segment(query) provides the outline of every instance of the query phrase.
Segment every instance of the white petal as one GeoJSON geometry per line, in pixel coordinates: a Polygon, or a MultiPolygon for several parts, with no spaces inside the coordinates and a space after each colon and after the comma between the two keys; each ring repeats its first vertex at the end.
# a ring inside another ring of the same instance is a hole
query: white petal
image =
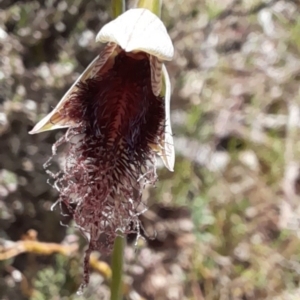
{"type": "Polygon", "coordinates": [[[170,171],[174,171],[175,157],[175,153],[171,126],[170,111],[171,86],[169,76],[165,66],[163,64],[162,68],[163,74],[164,87],[165,89],[163,95],[165,98],[165,131],[163,141],[162,149],[160,154],[163,161],[165,165],[170,171]]]}
{"type": "Polygon", "coordinates": [[[52,111],[35,125],[35,127],[28,133],[33,134],[42,132],[61,128],[65,128],[76,125],[73,120],[64,118],[58,113],[59,111],[68,100],[71,94],[77,91],[77,86],[76,86],[79,81],[84,81],[89,78],[92,78],[98,74],[101,68],[102,68],[117,46],[118,45],[112,43],[107,45],[100,55],[96,57],[79,77],[74,83],[71,87],[52,111]]]}
{"type": "Polygon", "coordinates": [[[151,76],[151,80],[152,90],[154,95],[157,96],[161,93],[162,83],[162,62],[156,57],[152,55],[150,55],[150,60],[151,76]]]}
{"type": "Polygon", "coordinates": [[[174,50],[172,42],[162,21],[154,14],[148,10],[143,8],[138,8],[134,9],[131,9],[127,11],[114,20],[104,26],[97,35],[96,40],[104,43],[109,42],[113,42],[119,45],[125,52],[142,51],[148,53],[157,57],[162,60],[170,60],[173,58],[174,50]]]}

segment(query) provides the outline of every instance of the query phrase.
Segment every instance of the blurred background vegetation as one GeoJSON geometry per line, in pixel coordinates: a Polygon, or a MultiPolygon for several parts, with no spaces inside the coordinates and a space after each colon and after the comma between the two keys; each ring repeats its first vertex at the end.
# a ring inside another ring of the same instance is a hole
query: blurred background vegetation
{"type": "MultiPolygon", "coordinates": [[[[139,241],[135,252],[135,235],[129,236],[126,251],[124,294],[127,299],[190,299],[209,300],[300,299],[300,176],[299,172],[300,152],[299,136],[300,130],[300,4],[298,0],[183,0],[164,0],[162,15],[175,46],[175,59],[167,65],[173,86],[172,101],[172,120],[177,158],[174,174],[160,167],[157,188],[146,190],[145,200],[150,208],[141,218],[146,238],[139,241]]],[[[43,164],[51,154],[51,144],[63,134],[59,131],[30,136],[28,132],[38,120],[50,111],[78,76],[99,52],[99,46],[93,40],[101,27],[110,20],[109,0],[58,0],[20,1],[0,0],[0,300],[30,300],[109,299],[110,257],[95,253],[91,262],[92,272],[90,284],[83,295],[75,296],[82,279],[82,261],[85,242],[69,218],[60,215],[59,209],[49,211],[58,194],[47,183],[48,176],[43,169],[43,164]]],[[[60,156],[56,161],[58,168],[60,156]]]]}

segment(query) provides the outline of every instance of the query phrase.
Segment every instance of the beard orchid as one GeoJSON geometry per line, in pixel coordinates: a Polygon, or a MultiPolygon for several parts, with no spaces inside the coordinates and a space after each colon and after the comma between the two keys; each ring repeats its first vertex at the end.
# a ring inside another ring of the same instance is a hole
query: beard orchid
{"type": "Polygon", "coordinates": [[[109,250],[119,230],[124,234],[131,231],[132,227],[139,228],[139,215],[142,203],[142,191],[148,183],[154,185],[157,179],[156,170],[156,154],[160,156],[168,169],[173,172],[174,162],[174,150],[170,119],[170,80],[163,61],[171,60],[174,52],[172,42],[162,21],[147,9],[138,8],[128,10],[102,28],[96,38],[97,42],[105,43],[104,49],[92,62],[64,96],[51,113],[41,120],[30,133],[32,134],[60,128],[68,128],[65,134],[52,148],[55,155],[58,146],[64,143],[68,145],[65,155],[63,171],[53,176],[59,195],[58,203],[63,204],[89,242],[85,260],[87,263],[92,250],[109,250]],[[100,237],[105,235],[105,243],[100,237]]]}

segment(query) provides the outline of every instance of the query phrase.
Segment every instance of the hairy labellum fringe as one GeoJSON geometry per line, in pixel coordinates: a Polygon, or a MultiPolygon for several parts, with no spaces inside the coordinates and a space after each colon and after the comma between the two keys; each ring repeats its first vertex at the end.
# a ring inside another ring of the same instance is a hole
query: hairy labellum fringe
{"type": "Polygon", "coordinates": [[[85,273],[84,286],[89,282],[88,261],[92,250],[110,251],[119,230],[125,234],[130,232],[133,224],[139,229],[139,210],[142,204],[141,199],[143,190],[148,183],[154,185],[156,178],[155,154],[149,144],[158,145],[164,129],[164,102],[162,97],[155,96],[152,91],[149,59],[146,54],[138,59],[121,52],[114,59],[114,64],[107,72],[77,85],[78,89],[71,97],[60,112],[63,116],[75,120],[77,126],[69,129],[63,138],[54,145],[54,149],[62,143],[68,143],[69,148],[66,154],[64,171],[55,177],[55,185],[60,194],[59,203],[63,203],[79,228],[88,239],[89,243],[85,258],[85,273]],[[104,234],[105,242],[99,242],[104,234]]]}

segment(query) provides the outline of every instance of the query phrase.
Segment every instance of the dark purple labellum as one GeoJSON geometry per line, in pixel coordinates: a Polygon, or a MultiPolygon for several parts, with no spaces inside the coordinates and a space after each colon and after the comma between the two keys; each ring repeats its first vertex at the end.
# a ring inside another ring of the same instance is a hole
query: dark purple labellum
{"type": "Polygon", "coordinates": [[[88,239],[89,245],[85,259],[85,285],[88,281],[88,264],[90,252],[94,250],[110,251],[118,230],[125,234],[129,232],[132,224],[139,224],[138,213],[143,207],[141,200],[142,192],[146,184],[154,184],[156,180],[155,159],[155,154],[150,145],[160,145],[159,137],[163,136],[165,114],[163,97],[153,95],[151,84],[151,75],[148,55],[143,53],[129,54],[119,49],[116,56],[111,58],[96,76],[78,84],[78,89],[64,105],[59,112],[63,117],[74,120],[77,125],[69,129],[61,142],[66,142],[69,146],[66,154],[64,171],[55,181],[60,193],[59,203],[64,204],[80,229],[88,239]]]}

